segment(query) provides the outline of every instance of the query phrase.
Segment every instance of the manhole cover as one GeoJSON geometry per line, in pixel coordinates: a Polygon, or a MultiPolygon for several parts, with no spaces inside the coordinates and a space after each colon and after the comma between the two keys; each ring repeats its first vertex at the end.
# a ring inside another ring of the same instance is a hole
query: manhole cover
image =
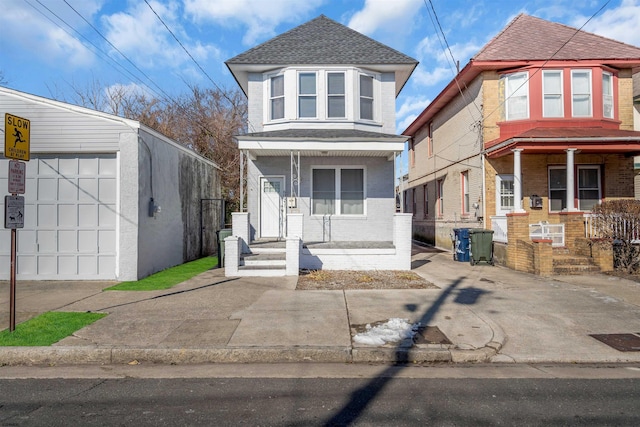
{"type": "Polygon", "coordinates": [[[629,333],[623,333],[621,334],[591,334],[592,337],[602,342],[619,351],[625,352],[632,351],[640,351],[640,336],[635,334],[629,333]]]}
{"type": "Polygon", "coordinates": [[[445,335],[437,326],[420,326],[417,331],[414,337],[414,344],[452,344],[451,342],[445,335]]]}

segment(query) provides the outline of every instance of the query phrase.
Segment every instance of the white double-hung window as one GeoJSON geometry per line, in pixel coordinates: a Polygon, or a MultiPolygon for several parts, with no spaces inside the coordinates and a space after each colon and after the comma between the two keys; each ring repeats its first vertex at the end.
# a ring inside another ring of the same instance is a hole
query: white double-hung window
{"type": "Polygon", "coordinates": [[[360,97],[360,119],[370,120],[374,120],[374,100],[373,77],[369,75],[361,74],[359,79],[360,97]]]}
{"type": "Polygon", "coordinates": [[[270,102],[271,120],[284,119],[284,106],[285,102],[284,93],[284,75],[279,75],[270,78],[270,102]]]}
{"type": "Polygon", "coordinates": [[[572,117],[592,117],[592,87],[591,70],[585,70],[571,70],[572,94],[572,117]]]}
{"type": "Polygon", "coordinates": [[[364,203],[365,199],[364,186],[365,179],[363,168],[351,167],[323,168],[312,168],[312,215],[360,215],[364,214],[364,203]]]}
{"type": "Polygon", "coordinates": [[[608,72],[603,72],[602,77],[603,104],[603,117],[613,119],[614,117],[613,87],[613,74],[608,72]]]}
{"type": "Polygon", "coordinates": [[[529,93],[528,84],[528,72],[519,72],[503,76],[502,78],[504,82],[505,96],[505,116],[506,120],[514,120],[527,119],[529,116],[529,104],[528,97],[529,93]]]}
{"type": "Polygon", "coordinates": [[[327,118],[342,118],[346,117],[345,96],[345,72],[329,72],[327,75],[327,118]]]}
{"type": "Polygon", "coordinates": [[[298,87],[298,116],[301,118],[317,118],[317,95],[316,72],[299,72],[298,87]]]}
{"type": "Polygon", "coordinates": [[[543,80],[543,117],[564,117],[563,104],[563,95],[562,72],[561,70],[545,70],[542,72],[543,80]]]}

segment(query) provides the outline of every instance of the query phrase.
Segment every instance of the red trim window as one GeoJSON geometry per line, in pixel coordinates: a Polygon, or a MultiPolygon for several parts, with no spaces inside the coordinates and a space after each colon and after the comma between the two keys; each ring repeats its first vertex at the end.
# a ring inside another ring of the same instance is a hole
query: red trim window
{"type": "Polygon", "coordinates": [[[428,126],[428,134],[427,141],[428,153],[428,157],[434,156],[433,155],[434,151],[433,136],[433,124],[431,121],[428,126]]]}

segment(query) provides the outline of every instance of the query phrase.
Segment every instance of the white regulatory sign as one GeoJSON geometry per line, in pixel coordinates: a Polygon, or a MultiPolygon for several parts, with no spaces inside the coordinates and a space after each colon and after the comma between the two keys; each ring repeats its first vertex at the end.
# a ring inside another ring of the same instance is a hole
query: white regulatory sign
{"type": "Polygon", "coordinates": [[[10,160],[9,163],[8,186],[8,192],[12,194],[25,194],[25,181],[26,163],[20,161],[14,160],[10,160]]]}
{"type": "Polygon", "coordinates": [[[15,229],[24,227],[24,205],[25,205],[23,196],[5,196],[5,229],[15,229]]]}

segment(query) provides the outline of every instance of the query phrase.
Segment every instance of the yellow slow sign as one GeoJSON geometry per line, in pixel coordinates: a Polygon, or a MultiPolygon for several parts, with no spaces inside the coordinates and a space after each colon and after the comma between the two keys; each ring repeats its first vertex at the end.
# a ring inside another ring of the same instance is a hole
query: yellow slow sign
{"type": "Polygon", "coordinates": [[[6,113],[5,116],[5,147],[4,154],[6,158],[28,161],[30,158],[30,120],[26,119],[6,113]]]}

